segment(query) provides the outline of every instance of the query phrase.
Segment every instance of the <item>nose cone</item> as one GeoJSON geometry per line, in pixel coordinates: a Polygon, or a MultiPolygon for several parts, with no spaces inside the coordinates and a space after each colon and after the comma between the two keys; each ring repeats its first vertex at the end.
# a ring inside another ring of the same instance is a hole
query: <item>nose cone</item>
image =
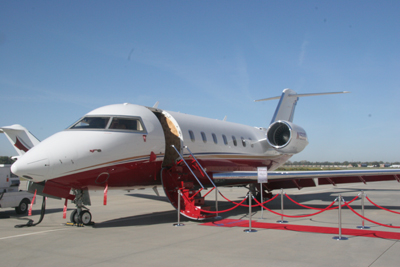
{"type": "Polygon", "coordinates": [[[11,170],[14,174],[37,182],[45,180],[48,178],[49,168],[50,168],[49,159],[47,155],[44,151],[38,150],[36,152],[34,148],[30,150],[25,154],[21,157],[11,166],[11,170]]]}

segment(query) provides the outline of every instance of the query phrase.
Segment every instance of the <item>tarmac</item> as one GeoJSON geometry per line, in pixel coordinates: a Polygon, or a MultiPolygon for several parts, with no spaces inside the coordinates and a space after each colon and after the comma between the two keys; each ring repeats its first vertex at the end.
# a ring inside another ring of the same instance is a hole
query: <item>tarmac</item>
{"type": "MultiPolygon", "coordinates": [[[[0,209],[0,257],[2,266],[172,266],[374,266],[397,266],[400,259],[400,244],[398,239],[390,239],[347,235],[348,240],[336,240],[332,238],[339,234],[327,234],[292,230],[288,227],[284,230],[256,228],[257,232],[247,233],[243,231],[249,225],[228,227],[202,225],[204,221],[193,221],[180,217],[184,226],[177,227],[172,225],[177,222],[177,213],[160,190],[161,197],[156,196],[152,189],[128,192],[120,190],[108,191],[108,205],[103,207],[103,191],[90,191],[92,204],[90,208],[95,225],[82,227],[66,226],[67,219],[62,218],[64,201],[48,198],[46,214],[42,223],[34,227],[14,228],[14,225],[25,223],[27,216],[17,216],[13,209],[0,209]]],[[[284,190],[293,199],[301,204],[325,209],[340,193],[346,201],[351,200],[363,190],[373,202],[388,209],[400,212],[400,184],[396,181],[362,184],[348,184],[336,186],[323,186],[312,188],[284,190]]],[[[288,226],[338,227],[338,210],[330,210],[311,217],[297,218],[286,218],[288,226]]],[[[384,224],[400,225],[400,214],[393,213],[380,209],[365,200],[365,217],[384,224]]],[[[342,208],[342,229],[354,229],[362,223],[362,219],[347,208],[342,208]]],[[[275,223],[282,218],[265,210],[261,213],[260,208],[252,208],[252,219],[258,223],[275,223]]],[[[293,215],[310,214],[316,211],[303,208],[284,198],[284,214],[293,215]]],[[[249,220],[248,208],[240,207],[229,212],[219,214],[223,219],[242,220],[249,220]]],[[[244,188],[219,188],[228,199],[235,201],[241,201],[248,191],[244,188]]],[[[368,230],[400,233],[400,229],[395,229],[381,226],[365,221],[365,225],[372,227],[368,230]]],[[[36,221],[40,218],[41,196],[33,207],[32,220],[36,221]]],[[[266,205],[273,211],[280,212],[280,196],[266,205]]],[[[229,209],[233,205],[219,197],[219,210],[229,209]]],[[[356,211],[361,212],[361,200],[359,199],[350,204],[356,211]]],[[[75,206],[69,204],[67,218],[75,206]]],[[[208,205],[215,205],[210,193],[208,205]]]]}

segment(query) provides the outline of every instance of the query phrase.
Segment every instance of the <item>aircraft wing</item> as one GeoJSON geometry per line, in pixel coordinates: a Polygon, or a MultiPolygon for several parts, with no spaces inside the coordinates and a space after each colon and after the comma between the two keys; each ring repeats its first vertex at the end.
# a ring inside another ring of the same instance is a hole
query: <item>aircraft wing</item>
{"type": "MultiPolygon", "coordinates": [[[[263,185],[269,190],[284,188],[299,188],[330,184],[334,185],[344,183],[358,183],[362,182],[365,183],[370,182],[396,180],[400,183],[400,169],[374,169],[368,170],[363,169],[359,170],[343,170],[311,171],[272,171],[268,172],[268,183],[263,185]]],[[[245,181],[256,181],[258,178],[258,174],[256,171],[250,172],[245,172],[237,171],[239,172],[223,173],[213,173],[213,179],[217,182],[215,183],[223,184],[229,181],[235,181],[239,184],[245,181]]]]}

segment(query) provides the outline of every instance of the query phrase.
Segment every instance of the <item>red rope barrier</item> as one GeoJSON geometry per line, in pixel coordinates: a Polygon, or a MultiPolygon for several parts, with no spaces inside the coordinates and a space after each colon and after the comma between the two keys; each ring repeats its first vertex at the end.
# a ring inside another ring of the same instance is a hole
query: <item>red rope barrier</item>
{"type": "MultiPolygon", "coordinates": [[[[359,198],[359,195],[357,195],[357,196],[352,199],[352,200],[347,202],[347,204],[351,204],[353,202],[358,198],[359,198]]],[[[344,203],[343,207],[345,205],[344,203]]],[[[336,208],[338,208],[337,206],[336,208]]]]}
{"type": "Polygon", "coordinates": [[[233,207],[226,210],[220,211],[210,211],[204,210],[196,206],[191,202],[187,199],[187,197],[182,194],[181,194],[184,199],[188,203],[192,206],[197,210],[199,210],[206,213],[210,213],[214,214],[218,213],[222,213],[230,211],[236,208],[241,205],[242,205],[242,204],[247,198],[247,196],[239,203],[233,207]]]}
{"type": "Polygon", "coordinates": [[[332,202],[329,206],[324,209],[314,213],[306,215],[298,215],[298,216],[282,214],[271,210],[263,205],[255,199],[255,200],[258,204],[264,206],[262,207],[269,211],[277,215],[286,217],[295,218],[299,218],[313,216],[321,213],[325,211],[330,210],[330,208],[334,205],[335,201],[332,202]]]}
{"type": "MultiPolygon", "coordinates": [[[[286,194],[285,195],[286,197],[294,203],[302,207],[310,209],[319,210],[326,210],[326,208],[318,208],[307,206],[297,202],[290,197],[286,194]]],[[[359,196],[357,196],[350,201],[347,203],[349,204],[356,200],[359,196]]],[[[335,207],[330,209],[331,210],[338,209],[339,206],[335,207]]],[[[344,204],[341,206],[343,207],[346,205],[344,204]]]]}
{"type": "Polygon", "coordinates": [[[204,198],[209,194],[216,188],[214,187],[203,196],[204,198]]]}
{"type": "MultiPolygon", "coordinates": [[[[279,194],[276,194],[275,196],[270,199],[263,202],[262,204],[265,204],[273,200],[279,196],[279,194]]],[[[219,192],[222,197],[229,202],[233,204],[239,204],[236,202],[234,202],[228,199],[223,195],[221,194],[223,193],[219,192]]],[[[249,207],[249,205],[243,204],[239,205],[245,207],[249,207]]],[[[258,204],[254,204],[256,205],[252,205],[252,207],[256,207],[260,205],[258,204]]]]}
{"type": "Polygon", "coordinates": [[[400,214],[400,212],[393,211],[386,208],[380,206],[371,201],[368,197],[367,195],[366,198],[370,203],[379,208],[393,213],[400,214]]]}
{"type": "Polygon", "coordinates": [[[350,207],[348,203],[344,204],[354,213],[363,219],[375,224],[382,226],[391,228],[395,228],[399,229],[400,227],[400,226],[393,226],[389,225],[376,222],[365,217],[358,213],[352,208],[350,207]]]}
{"type": "MultiPolygon", "coordinates": [[[[294,203],[302,207],[315,210],[319,210],[316,212],[311,214],[303,215],[288,215],[279,213],[272,210],[263,205],[277,198],[279,194],[276,194],[274,197],[262,203],[260,203],[253,195],[253,198],[257,204],[251,206],[254,207],[261,206],[265,209],[276,215],[292,218],[300,218],[313,216],[321,213],[328,210],[333,210],[339,208],[339,206],[331,208],[334,204],[337,201],[335,200],[329,205],[324,209],[312,207],[299,203],[295,201],[285,193],[286,197],[294,203]]],[[[249,197],[247,196],[239,203],[227,199],[219,190],[219,194],[226,200],[231,203],[236,204],[233,207],[222,211],[210,211],[204,210],[194,205],[185,195],[181,194],[185,201],[191,205],[197,210],[207,213],[211,213],[215,214],[218,213],[222,213],[230,211],[238,207],[238,206],[242,206],[249,207],[249,205],[243,205],[244,201],[249,197]]],[[[343,203],[342,207],[346,206],[355,214],[363,219],[375,224],[386,227],[400,229],[400,226],[394,226],[380,223],[367,218],[363,216],[354,210],[350,205],[354,201],[359,197],[358,195],[350,201],[343,203]]],[[[369,202],[375,206],[381,209],[398,214],[400,214],[400,212],[393,211],[380,206],[371,201],[368,197],[366,197],[369,202]]]]}
{"type": "Polygon", "coordinates": [[[285,195],[289,200],[298,205],[305,208],[317,210],[322,210],[322,208],[316,208],[304,205],[295,201],[290,197],[288,196],[290,195],[285,194],[285,195]]]}

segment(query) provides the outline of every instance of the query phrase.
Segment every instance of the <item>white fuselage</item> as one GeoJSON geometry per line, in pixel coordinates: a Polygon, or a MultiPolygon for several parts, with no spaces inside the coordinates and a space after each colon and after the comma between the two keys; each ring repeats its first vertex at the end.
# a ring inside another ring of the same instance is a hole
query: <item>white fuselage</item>
{"type": "Polygon", "coordinates": [[[171,149],[171,145],[175,145],[186,157],[190,156],[184,146],[188,147],[199,160],[208,172],[222,172],[244,170],[254,170],[259,166],[266,166],[272,170],[283,164],[293,154],[282,154],[270,146],[266,140],[266,129],[252,127],[234,123],[179,113],[160,110],[132,104],[116,104],[102,107],[94,110],[85,115],[84,119],[73,126],[46,139],[31,149],[12,166],[12,171],[16,174],[36,182],[47,181],[51,180],[58,184],[75,188],[92,188],[107,181],[111,187],[122,187],[149,186],[161,183],[158,174],[162,167],[170,166],[178,159],[176,153],[171,149]],[[127,122],[136,125],[129,129],[116,126],[117,122],[127,122]],[[88,123],[100,118],[103,122],[103,126],[90,126],[88,123]]]}

